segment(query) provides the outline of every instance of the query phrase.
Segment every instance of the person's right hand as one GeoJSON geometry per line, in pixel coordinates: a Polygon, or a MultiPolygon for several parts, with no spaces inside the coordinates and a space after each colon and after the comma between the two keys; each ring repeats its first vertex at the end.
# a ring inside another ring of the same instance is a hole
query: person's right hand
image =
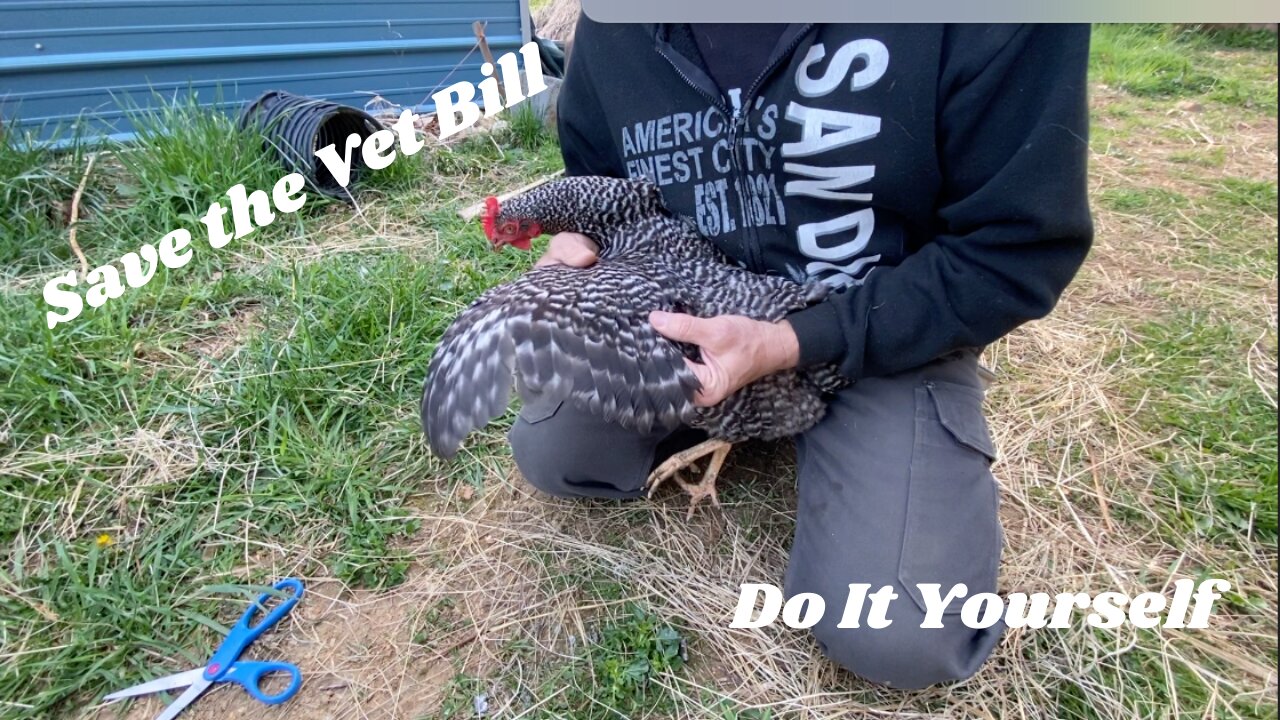
{"type": "Polygon", "coordinates": [[[599,246],[587,236],[579,233],[569,232],[563,232],[552,236],[547,250],[534,265],[538,267],[559,264],[580,268],[585,268],[595,264],[599,250],[599,246]]]}

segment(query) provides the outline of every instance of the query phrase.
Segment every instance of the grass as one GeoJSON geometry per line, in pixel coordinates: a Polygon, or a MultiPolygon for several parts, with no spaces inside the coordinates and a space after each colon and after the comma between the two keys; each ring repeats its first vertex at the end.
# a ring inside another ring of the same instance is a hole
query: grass
{"type": "Polygon", "coordinates": [[[38,267],[40,261],[58,262],[66,259],[67,253],[61,256],[49,254],[52,249],[63,245],[53,240],[60,237],[63,218],[69,207],[63,205],[74,191],[76,180],[71,174],[80,164],[79,153],[72,153],[70,157],[61,157],[22,138],[9,137],[4,153],[0,155],[0,206],[7,211],[0,216],[0,262],[7,271],[22,271],[24,258],[34,256],[38,267]]]}
{"type": "MultiPolygon", "coordinates": [[[[187,647],[191,617],[230,616],[236,608],[199,590],[213,579],[268,583],[270,575],[245,568],[242,537],[264,547],[304,542],[316,549],[312,568],[358,586],[385,587],[403,582],[411,558],[396,544],[420,525],[403,504],[413,489],[405,479],[424,472],[425,457],[412,451],[420,433],[404,399],[417,393],[423,355],[453,313],[449,306],[421,302],[434,295],[475,294],[502,276],[500,270],[479,270],[465,241],[458,256],[417,264],[409,253],[372,250],[308,262],[261,264],[245,258],[308,237],[316,222],[337,208],[311,197],[298,223],[278,222],[224,249],[197,248],[197,261],[52,331],[45,329],[35,284],[10,288],[0,301],[9,320],[1,352],[5,470],[0,489],[10,500],[0,514],[0,531],[10,549],[0,570],[6,653],[25,659],[0,671],[0,711],[52,712],[91,687],[94,694],[153,672],[151,654],[193,661],[216,640],[212,634],[187,647]],[[242,344],[217,335],[244,323],[251,331],[242,344]]],[[[99,163],[100,209],[81,225],[81,242],[94,261],[107,261],[130,245],[197,222],[197,217],[232,184],[268,189],[282,172],[253,150],[262,140],[237,130],[228,119],[179,104],[140,119],[141,147],[122,149],[99,163]]],[[[20,209],[63,200],[76,186],[53,169],[36,176],[36,161],[73,163],[77,158],[51,158],[9,146],[4,167],[18,168],[5,182],[6,198],[20,209]]],[[[366,199],[424,183],[426,165],[409,161],[378,180],[366,199]]],[[[22,256],[5,268],[17,277],[45,267],[22,256]]],[[[46,246],[65,246],[64,228],[46,237],[46,246]]]]}
{"type": "MultiPolygon", "coordinates": [[[[739,582],[781,578],[796,505],[783,446],[731,455],[724,512],[703,512],[686,524],[681,503],[574,503],[537,496],[514,472],[500,422],[473,437],[452,464],[430,458],[417,426],[416,399],[435,340],[466,301],[528,267],[528,256],[492,253],[458,208],[560,168],[557,145],[529,116],[513,115],[504,130],[429,149],[370,175],[356,208],[311,196],[301,211],[215,251],[197,239],[194,261],[50,331],[39,292],[47,277],[79,267],[66,242],[69,199],[84,181],[79,241],[93,267],[179,227],[197,229],[196,218],[232,184],[267,190],[282,174],[230,120],[178,103],[141,120],[141,144],[100,153],[87,176],[87,149],[54,154],[8,139],[0,155],[0,469],[0,717],[116,717],[116,709],[86,710],[105,692],[201,663],[259,586],[289,575],[304,577],[309,593],[285,626],[261,639],[256,656],[300,663],[308,681],[286,708],[298,716],[474,717],[479,696],[496,718],[720,717],[740,720],[911,714],[1059,718],[1276,717],[1276,231],[1274,35],[1146,26],[1100,26],[1094,34],[1092,176],[1099,241],[1089,263],[1054,314],[991,347],[986,360],[1001,373],[988,407],[999,446],[1006,548],[1001,587],[1045,592],[1160,589],[1175,578],[1226,577],[1234,586],[1206,632],[1067,631],[1010,634],[981,675],[957,686],[903,694],[873,688],[832,667],[805,634],[784,629],[728,631],[739,582]]],[[[244,694],[212,693],[189,712],[195,718],[244,712],[244,694]]],[[[127,708],[126,717],[153,717],[154,699],[127,708]]]]}
{"type": "Polygon", "coordinates": [[[1137,392],[1145,393],[1145,407],[1139,418],[1151,433],[1172,433],[1172,442],[1150,449],[1151,458],[1162,468],[1159,478],[1164,486],[1158,495],[1168,504],[1163,509],[1172,527],[1171,540],[1195,534],[1227,542],[1277,542],[1277,499],[1275,411],[1246,372],[1230,371],[1238,358],[1247,357],[1253,337],[1241,337],[1236,325],[1194,313],[1181,313],[1136,327],[1137,342],[1134,351],[1154,357],[1142,363],[1147,382],[1133,385],[1131,402],[1138,403],[1137,392]]]}
{"type": "Polygon", "coordinates": [[[1274,53],[1276,49],[1276,35],[1264,32],[1219,31],[1209,32],[1187,27],[1152,25],[1103,25],[1096,28],[1092,44],[1094,80],[1140,97],[1163,99],[1171,98],[1208,100],[1227,105],[1257,110],[1274,116],[1276,111],[1276,80],[1274,72],[1268,73],[1265,67],[1241,69],[1234,64],[1234,54],[1243,48],[1274,53]]]}

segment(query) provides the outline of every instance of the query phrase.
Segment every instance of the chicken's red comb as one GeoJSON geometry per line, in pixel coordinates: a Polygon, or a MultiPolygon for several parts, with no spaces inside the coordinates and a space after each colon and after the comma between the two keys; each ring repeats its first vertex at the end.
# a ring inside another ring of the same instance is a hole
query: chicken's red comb
{"type": "Polygon", "coordinates": [[[499,210],[499,201],[495,196],[490,196],[485,199],[485,210],[482,220],[483,228],[487,238],[493,240],[496,233],[496,220],[499,210]]]}

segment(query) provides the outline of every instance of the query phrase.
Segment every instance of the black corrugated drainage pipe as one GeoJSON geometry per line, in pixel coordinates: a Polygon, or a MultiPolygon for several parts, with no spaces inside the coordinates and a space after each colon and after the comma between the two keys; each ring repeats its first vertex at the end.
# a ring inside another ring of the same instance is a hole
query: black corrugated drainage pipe
{"type": "Polygon", "coordinates": [[[364,111],[335,103],[276,90],[266,92],[242,111],[238,122],[242,129],[254,123],[287,168],[303,175],[315,190],[329,197],[351,201],[349,190],[358,180],[360,173],[365,167],[358,147],[351,151],[351,173],[348,186],[343,188],[315,154],[316,150],[334,144],[340,157],[345,154],[345,139],[353,133],[358,133],[362,141],[377,130],[384,129],[384,125],[364,111]]]}

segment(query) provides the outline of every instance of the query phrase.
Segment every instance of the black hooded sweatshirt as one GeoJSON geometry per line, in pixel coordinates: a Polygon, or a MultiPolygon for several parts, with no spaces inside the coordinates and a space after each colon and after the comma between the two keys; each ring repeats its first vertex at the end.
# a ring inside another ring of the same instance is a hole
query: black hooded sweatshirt
{"type": "Polygon", "coordinates": [[[706,68],[695,36],[686,25],[602,25],[582,16],[558,106],[559,131],[567,173],[649,178],[657,183],[669,209],[691,218],[727,255],[754,271],[820,279],[840,289],[826,301],[789,317],[800,343],[801,367],[834,361],[851,380],[909,370],[959,348],[984,346],[1029,320],[1047,315],[1084,260],[1094,235],[1086,197],[1088,25],[792,25],[782,29],[772,48],[759,47],[759,70],[749,87],[721,89],[706,68]]]}

